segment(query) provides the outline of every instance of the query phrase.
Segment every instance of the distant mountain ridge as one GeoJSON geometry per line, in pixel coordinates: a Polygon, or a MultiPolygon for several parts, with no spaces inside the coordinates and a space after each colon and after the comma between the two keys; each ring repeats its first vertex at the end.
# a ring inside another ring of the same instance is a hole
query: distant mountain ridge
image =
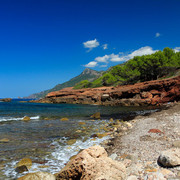
{"type": "Polygon", "coordinates": [[[67,87],[72,87],[76,85],[78,83],[83,80],[93,81],[98,78],[102,75],[103,71],[97,71],[87,68],[81,73],[81,74],[61,84],[57,84],[56,86],[51,89],[43,91],[42,91],[38,93],[33,94],[25,98],[34,99],[38,98],[42,98],[45,97],[47,94],[51,92],[60,90],[67,87]]]}

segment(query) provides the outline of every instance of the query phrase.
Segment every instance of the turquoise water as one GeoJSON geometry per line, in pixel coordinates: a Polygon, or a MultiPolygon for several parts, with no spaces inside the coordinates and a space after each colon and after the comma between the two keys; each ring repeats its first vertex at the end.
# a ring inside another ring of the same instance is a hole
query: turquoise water
{"type": "Polygon", "coordinates": [[[149,113],[157,110],[151,107],[112,107],[89,105],[52,104],[44,104],[21,102],[23,100],[14,100],[11,102],[0,102],[0,139],[8,138],[8,142],[0,142],[0,162],[2,167],[0,171],[0,179],[2,177],[6,179],[13,179],[23,175],[16,173],[14,167],[18,161],[25,157],[31,158],[33,162],[33,166],[30,171],[31,172],[37,171],[37,170],[55,173],[61,169],[71,156],[76,154],[80,150],[99,143],[108,138],[107,136],[101,139],[96,139],[92,141],[91,135],[98,132],[102,133],[104,124],[112,117],[115,119],[123,120],[136,115],[149,113]],[[100,112],[102,118],[99,120],[91,121],[93,120],[89,117],[96,112],[100,112]],[[75,144],[69,146],[66,142],[71,139],[76,139],[75,144]],[[30,116],[31,120],[27,122],[21,120],[26,116],[30,116]],[[61,117],[67,117],[69,121],[61,121],[61,117]],[[46,168],[40,168],[40,165],[50,166],[46,168]],[[79,122],[85,122],[85,125],[79,125],[79,122]]]}

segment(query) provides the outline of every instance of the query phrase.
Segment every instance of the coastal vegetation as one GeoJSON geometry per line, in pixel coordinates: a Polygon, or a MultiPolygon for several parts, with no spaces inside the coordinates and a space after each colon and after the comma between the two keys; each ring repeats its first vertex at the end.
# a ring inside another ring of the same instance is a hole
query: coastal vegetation
{"type": "Polygon", "coordinates": [[[108,71],[104,72],[103,75],[92,82],[88,81],[89,80],[84,80],[76,84],[74,88],[76,89],[87,88],[92,88],[104,86],[113,86],[130,84],[134,84],[134,83],[147,81],[160,79],[170,77],[176,75],[175,73],[180,69],[180,52],[176,52],[172,49],[171,49],[167,47],[161,51],[157,51],[153,54],[149,55],[137,56],[130,60],[122,64],[111,67],[108,71]]]}

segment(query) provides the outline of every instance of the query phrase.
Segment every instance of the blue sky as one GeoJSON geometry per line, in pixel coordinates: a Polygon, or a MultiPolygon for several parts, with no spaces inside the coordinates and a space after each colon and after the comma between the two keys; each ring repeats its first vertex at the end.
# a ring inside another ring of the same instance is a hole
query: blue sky
{"type": "Polygon", "coordinates": [[[24,0],[0,0],[0,61],[1,65],[0,76],[0,97],[10,97],[27,96],[34,93],[51,88],[55,85],[66,81],[82,72],[86,66],[96,70],[104,70],[113,65],[119,64],[129,59],[135,55],[148,54],[152,53],[156,50],[161,50],[166,47],[168,47],[179,50],[180,44],[180,0],[174,0],[115,0],[24,0]]]}

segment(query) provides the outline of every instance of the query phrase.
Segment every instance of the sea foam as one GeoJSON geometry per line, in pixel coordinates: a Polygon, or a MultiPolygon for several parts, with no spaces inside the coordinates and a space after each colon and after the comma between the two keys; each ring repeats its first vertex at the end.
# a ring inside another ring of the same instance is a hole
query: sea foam
{"type": "Polygon", "coordinates": [[[73,145],[69,146],[70,145],[65,145],[66,143],[67,138],[62,138],[59,140],[58,141],[56,140],[51,143],[52,146],[55,146],[55,148],[51,154],[45,157],[46,163],[42,165],[45,167],[41,168],[42,164],[34,163],[32,165],[31,169],[27,172],[25,172],[21,174],[16,173],[14,168],[18,162],[19,161],[13,161],[10,163],[6,164],[6,166],[4,170],[4,174],[9,178],[17,178],[24,175],[28,173],[31,173],[39,171],[48,172],[54,174],[60,171],[65,165],[69,160],[71,156],[76,155],[80,150],[85,149],[94,145],[98,145],[99,144],[105,140],[109,138],[109,136],[107,136],[100,139],[98,138],[90,138],[83,142],[83,140],[77,140],[73,145]]]}
{"type": "MultiPolygon", "coordinates": [[[[23,118],[26,116],[22,117],[16,117],[18,118],[12,117],[0,117],[0,122],[10,121],[14,121],[23,120],[23,118]]],[[[32,120],[36,120],[40,118],[40,116],[34,116],[29,118],[32,120]]]]}

